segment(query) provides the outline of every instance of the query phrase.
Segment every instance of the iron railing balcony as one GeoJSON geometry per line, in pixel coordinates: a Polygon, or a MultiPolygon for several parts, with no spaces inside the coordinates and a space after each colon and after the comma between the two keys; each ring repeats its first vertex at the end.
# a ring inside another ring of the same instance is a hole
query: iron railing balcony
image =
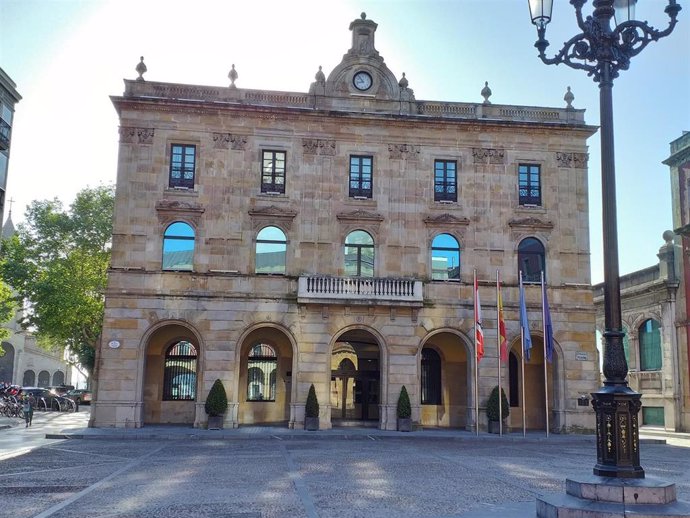
{"type": "Polygon", "coordinates": [[[423,285],[422,281],[411,279],[366,277],[301,276],[298,281],[298,303],[331,303],[399,305],[420,307],[423,303],[423,285]]]}
{"type": "Polygon", "coordinates": [[[0,150],[4,151],[9,149],[10,145],[11,127],[7,122],[0,118],[0,150]]]}

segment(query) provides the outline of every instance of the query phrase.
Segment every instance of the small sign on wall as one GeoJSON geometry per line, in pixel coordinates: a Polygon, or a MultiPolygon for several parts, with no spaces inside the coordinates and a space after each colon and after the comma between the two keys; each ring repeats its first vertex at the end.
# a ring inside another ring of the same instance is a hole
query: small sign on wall
{"type": "Polygon", "coordinates": [[[586,352],[578,352],[576,355],[576,359],[579,361],[586,361],[588,360],[588,356],[586,352]]]}

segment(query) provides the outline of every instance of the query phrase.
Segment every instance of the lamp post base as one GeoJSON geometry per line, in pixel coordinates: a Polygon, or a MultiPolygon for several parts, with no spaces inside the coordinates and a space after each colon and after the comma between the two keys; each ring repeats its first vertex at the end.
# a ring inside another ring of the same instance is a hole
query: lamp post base
{"type": "Polygon", "coordinates": [[[597,463],[593,470],[594,475],[615,478],[645,478],[645,473],[640,464],[638,414],[641,407],[641,395],[631,389],[626,385],[606,385],[596,392],[592,393],[592,405],[596,414],[597,458],[597,463]]]}

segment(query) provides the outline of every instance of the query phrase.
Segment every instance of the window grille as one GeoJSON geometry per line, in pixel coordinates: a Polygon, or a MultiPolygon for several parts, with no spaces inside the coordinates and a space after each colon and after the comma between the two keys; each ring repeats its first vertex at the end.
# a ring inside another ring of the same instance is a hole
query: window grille
{"type": "Polygon", "coordinates": [[[180,341],[169,347],[165,356],[164,375],[163,400],[196,400],[197,363],[197,352],[194,346],[190,343],[186,341],[180,341]]]}
{"type": "Polygon", "coordinates": [[[266,344],[258,344],[253,346],[248,355],[247,380],[247,401],[275,401],[276,397],[276,382],[277,360],[276,354],[272,347],[266,344]]]}

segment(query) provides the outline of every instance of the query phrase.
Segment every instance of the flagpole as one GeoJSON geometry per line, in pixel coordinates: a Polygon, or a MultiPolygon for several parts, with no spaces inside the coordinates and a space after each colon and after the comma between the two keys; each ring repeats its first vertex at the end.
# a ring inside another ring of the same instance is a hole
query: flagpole
{"type": "Polygon", "coordinates": [[[501,318],[500,311],[500,276],[498,268],[496,271],[497,315],[497,323],[496,327],[497,333],[497,351],[498,373],[499,403],[499,436],[502,436],[503,429],[502,424],[502,393],[501,370],[501,337],[500,322],[501,318]]]}
{"type": "Polygon", "coordinates": [[[549,417],[548,394],[547,358],[547,350],[546,346],[547,340],[546,315],[545,302],[545,292],[544,273],[542,269],[541,276],[542,302],[543,341],[543,353],[544,359],[543,363],[544,367],[544,388],[546,424],[546,437],[549,438],[549,417]]]}
{"type": "MultiPolygon", "coordinates": [[[[525,390],[525,346],[524,339],[525,339],[523,326],[521,324],[521,345],[522,349],[521,354],[521,373],[522,381],[521,385],[522,399],[522,417],[523,437],[526,437],[526,413],[525,390]]],[[[521,297],[523,293],[522,274],[522,270],[519,273],[519,288],[521,297]]]]}
{"type": "Polygon", "coordinates": [[[474,354],[475,358],[474,367],[474,385],[475,407],[475,423],[476,435],[479,436],[479,412],[478,389],[478,352],[477,329],[477,278],[476,269],[474,269],[473,288],[474,316],[474,354]]]}

